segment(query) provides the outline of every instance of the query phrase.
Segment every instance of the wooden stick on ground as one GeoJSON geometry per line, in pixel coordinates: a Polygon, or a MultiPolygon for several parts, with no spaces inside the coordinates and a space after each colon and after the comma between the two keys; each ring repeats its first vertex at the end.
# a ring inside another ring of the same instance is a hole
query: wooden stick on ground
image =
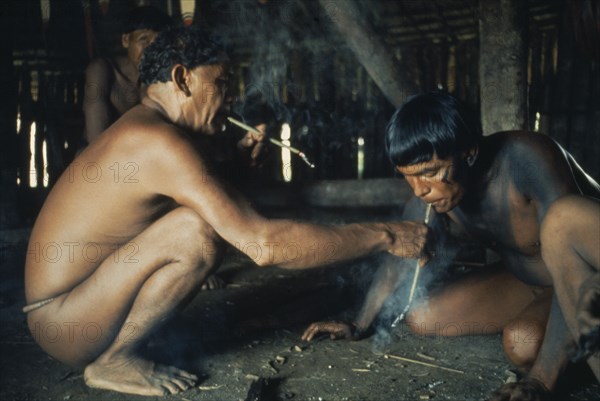
{"type": "Polygon", "coordinates": [[[416,360],[408,358],[398,356],[390,354],[386,354],[385,353],[384,358],[388,359],[389,358],[395,359],[411,363],[418,364],[430,367],[432,367],[457,373],[459,373],[464,374],[465,372],[461,370],[453,369],[430,363],[416,360]]]}

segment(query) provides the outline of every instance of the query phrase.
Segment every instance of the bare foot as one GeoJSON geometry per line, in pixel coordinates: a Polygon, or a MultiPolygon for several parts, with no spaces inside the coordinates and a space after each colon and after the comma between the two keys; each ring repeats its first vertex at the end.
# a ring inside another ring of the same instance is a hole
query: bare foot
{"type": "Polygon", "coordinates": [[[175,394],[186,390],[194,386],[198,378],[194,375],[174,367],[162,365],[135,357],[121,358],[113,357],[110,361],[101,357],[84,369],[84,380],[89,387],[105,389],[125,393],[152,396],[159,396],[169,394],[175,394]]]}
{"type": "Polygon", "coordinates": [[[213,274],[214,275],[210,275],[202,285],[200,290],[211,290],[225,288],[226,284],[225,283],[222,279],[217,276],[213,274]]]}

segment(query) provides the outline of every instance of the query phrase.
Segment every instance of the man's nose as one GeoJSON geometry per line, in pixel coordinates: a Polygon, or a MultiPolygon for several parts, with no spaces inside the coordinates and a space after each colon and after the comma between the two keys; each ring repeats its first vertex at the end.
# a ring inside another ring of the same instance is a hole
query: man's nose
{"type": "Polygon", "coordinates": [[[430,186],[419,178],[418,177],[414,177],[413,179],[412,177],[410,184],[412,188],[415,195],[416,196],[421,198],[429,193],[431,190],[430,186]]]}

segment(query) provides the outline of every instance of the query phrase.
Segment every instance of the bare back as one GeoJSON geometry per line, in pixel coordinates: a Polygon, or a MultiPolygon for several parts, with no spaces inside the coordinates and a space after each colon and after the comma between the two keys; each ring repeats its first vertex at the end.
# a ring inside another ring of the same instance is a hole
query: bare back
{"type": "Polygon", "coordinates": [[[67,291],[85,279],[107,256],[135,261],[136,243],[127,243],[159,217],[174,207],[172,199],[158,194],[148,187],[143,171],[152,141],[141,142],[143,130],[156,130],[156,126],[169,127],[157,114],[144,107],[137,107],[110,128],[71,163],[53,188],[38,217],[31,236],[26,265],[26,290],[28,299],[36,299],[54,296],[67,291]],[[112,254],[126,243],[124,254],[112,254]]]}

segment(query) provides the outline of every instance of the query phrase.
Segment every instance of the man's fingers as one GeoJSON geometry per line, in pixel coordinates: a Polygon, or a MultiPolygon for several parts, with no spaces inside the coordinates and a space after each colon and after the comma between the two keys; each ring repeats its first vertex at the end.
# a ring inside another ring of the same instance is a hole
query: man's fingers
{"type": "Polygon", "coordinates": [[[302,340],[307,341],[311,341],[316,333],[319,329],[319,326],[316,324],[311,324],[305,331],[302,337],[302,340]]]}
{"type": "Polygon", "coordinates": [[[391,224],[392,235],[395,237],[395,243],[394,247],[390,252],[400,257],[413,258],[418,258],[424,255],[424,251],[429,229],[425,224],[418,222],[404,221],[406,222],[391,224]]]}
{"type": "Polygon", "coordinates": [[[308,341],[310,342],[316,334],[316,332],[319,330],[315,327],[312,327],[309,331],[306,337],[306,341],[308,341]]]}
{"type": "Polygon", "coordinates": [[[261,135],[251,132],[247,132],[247,133],[238,143],[240,147],[245,148],[250,148],[258,144],[262,144],[266,135],[261,135]]]}
{"type": "Polygon", "coordinates": [[[256,144],[252,150],[251,157],[253,160],[258,158],[261,152],[263,145],[263,143],[260,143],[260,142],[256,144]]]}
{"type": "Polygon", "coordinates": [[[258,134],[253,132],[249,132],[250,135],[252,140],[255,142],[263,142],[265,138],[265,134],[258,134]]]}
{"type": "Polygon", "coordinates": [[[247,133],[239,142],[240,146],[243,147],[247,148],[251,147],[254,142],[254,141],[250,133],[247,133]]]}
{"type": "Polygon", "coordinates": [[[329,333],[331,339],[335,339],[339,338],[340,334],[343,334],[336,323],[326,323],[322,322],[311,324],[305,331],[301,338],[305,341],[311,341],[316,336],[320,333],[329,333]]]}

